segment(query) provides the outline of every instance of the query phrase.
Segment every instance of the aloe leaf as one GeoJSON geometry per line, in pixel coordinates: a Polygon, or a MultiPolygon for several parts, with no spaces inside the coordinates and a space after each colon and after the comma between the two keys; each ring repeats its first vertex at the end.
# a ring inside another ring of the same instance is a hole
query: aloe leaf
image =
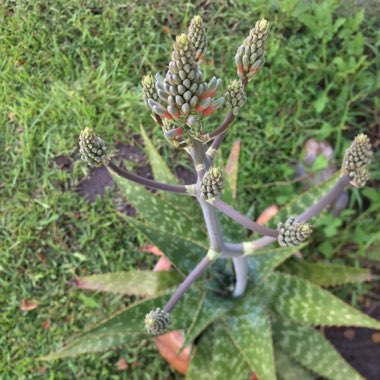
{"type": "Polygon", "coordinates": [[[234,308],[230,316],[226,318],[227,331],[237,348],[248,364],[250,368],[257,376],[259,380],[269,380],[276,379],[276,375],[272,342],[271,324],[267,312],[259,299],[251,294],[247,294],[241,301],[238,306],[234,308]]]}
{"type": "Polygon", "coordinates": [[[277,314],[284,318],[290,319],[301,324],[336,326],[354,326],[380,329],[380,322],[370,317],[355,309],[338,298],[331,293],[301,278],[278,272],[271,272],[261,283],[259,288],[263,293],[264,296],[270,299],[271,309],[277,314]]]}
{"type": "MultiPolygon", "coordinates": [[[[163,307],[168,300],[170,295],[166,294],[158,297],[144,300],[136,303],[123,310],[116,313],[107,319],[96,324],[82,334],[69,341],[67,345],[57,352],[53,353],[41,358],[43,360],[52,360],[70,356],[76,356],[83,353],[99,351],[103,351],[127,342],[146,336],[144,321],[145,315],[153,309],[159,307],[163,307]]],[[[193,313],[197,308],[203,293],[203,292],[197,289],[191,289],[179,302],[172,313],[173,322],[169,330],[182,329],[188,325],[193,317],[193,313]]]]}
{"type": "MultiPolygon", "coordinates": [[[[142,127],[141,128],[141,134],[144,141],[145,148],[154,177],[157,181],[174,184],[179,184],[180,182],[173,172],[169,168],[160,154],[142,127]]],[[[185,196],[162,191],[161,196],[175,205],[175,207],[181,210],[192,219],[194,223],[203,224],[203,220],[202,213],[199,207],[195,206],[196,202],[192,197],[185,196]]]]}
{"type": "Polygon", "coordinates": [[[313,375],[305,369],[299,365],[290,357],[280,349],[276,347],[275,352],[276,368],[279,379],[284,380],[312,380],[316,378],[313,375]]]}
{"type": "Polygon", "coordinates": [[[178,178],[171,171],[166,164],[164,160],[155,147],[151,140],[146,133],[143,127],[141,127],[140,130],[141,135],[144,141],[145,149],[148,156],[149,162],[151,166],[154,177],[158,181],[160,181],[174,184],[178,184],[179,182],[178,178]]]}
{"type": "Polygon", "coordinates": [[[248,367],[243,359],[237,352],[235,347],[223,328],[222,325],[217,323],[216,325],[209,328],[201,338],[195,349],[185,380],[246,380],[250,377],[248,367]]]}
{"type": "Polygon", "coordinates": [[[273,333],[276,344],[297,362],[317,374],[331,380],[363,380],[363,377],[352,368],[340,355],[328,340],[320,333],[313,328],[308,326],[301,326],[293,322],[276,319],[273,323],[273,333]]]}
{"type": "Polygon", "coordinates": [[[321,263],[309,263],[302,260],[289,260],[280,268],[287,272],[303,278],[317,285],[324,287],[332,287],[352,283],[358,283],[366,281],[371,281],[371,275],[367,269],[344,266],[344,265],[321,263]]]}
{"type": "Polygon", "coordinates": [[[294,197],[283,207],[280,210],[270,221],[270,225],[275,226],[280,222],[285,220],[292,216],[296,216],[300,214],[317,202],[333,187],[338,178],[340,174],[338,172],[333,175],[326,181],[309,189],[303,193],[294,197]]]}
{"type": "Polygon", "coordinates": [[[254,278],[258,281],[265,277],[266,275],[274,270],[286,260],[294,254],[299,251],[299,247],[269,248],[265,248],[255,253],[255,256],[247,256],[249,268],[251,273],[254,278]]]}
{"type": "MultiPolygon", "coordinates": [[[[175,205],[166,201],[157,195],[147,190],[142,186],[119,176],[110,170],[114,180],[128,200],[138,211],[138,215],[143,217],[143,219],[154,225],[159,225],[161,229],[183,236],[188,236],[194,239],[200,240],[206,239],[205,227],[204,224],[195,223],[190,214],[186,214],[175,207],[175,205]]],[[[184,195],[182,197],[188,197],[184,195]]]]}
{"type": "Polygon", "coordinates": [[[175,265],[177,269],[183,273],[187,273],[192,270],[197,263],[201,260],[207,250],[207,245],[190,239],[185,236],[179,235],[176,234],[137,220],[133,218],[125,217],[129,224],[133,226],[142,233],[156,246],[162,251],[163,251],[166,257],[175,265]]]}
{"type": "MultiPolygon", "coordinates": [[[[245,239],[246,239],[247,234],[247,230],[239,224],[230,218],[223,214],[219,212],[218,213],[218,214],[222,229],[224,238],[231,241],[241,241],[245,239]]],[[[234,208],[238,209],[238,206],[234,208]]]]}
{"type": "Polygon", "coordinates": [[[135,271],[131,271],[129,272],[120,272],[91,275],[74,280],[75,286],[79,288],[100,291],[130,295],[147,296],[154,296],[179,284],[182,278],[179,274],[173,271],[169,272],[135,271]]]}
{"type": "Polygon", "coordinates": [[[185,339],[183,346],[184,347],[190,343],[206,329],[210,325],[217,320],[224,316],[235,304],[232,300],[227,299],[223,299],[208,291],[205,295],[204,301],[201,305],[201,307],[195,315],[194,313],[194,319],[189,327],[186,332],[185,339]]]}

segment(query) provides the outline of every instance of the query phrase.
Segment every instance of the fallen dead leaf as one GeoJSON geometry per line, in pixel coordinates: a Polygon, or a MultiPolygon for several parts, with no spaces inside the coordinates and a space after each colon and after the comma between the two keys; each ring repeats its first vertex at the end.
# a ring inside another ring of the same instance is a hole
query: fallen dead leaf
{"type": "Polygon", "coordinates": [[[376,333],[372,333],[371,338],[372,342],[376,344],[379,344],[380,342],[380,332],[374,332],[376,333]]]}
{"type": "Polygon", "coordinates": [[[125,359],[124,358],[120,358],[116,364],[116,368],[121,371],[124,371],[128,369],[129,367],[129,366],[125,359]]]}
{"type": "Polygon", "coordinates": [[[146,252],[154,254],[158,256],[164,256],[164,254],[159,248],[154,245],[147,245],[140,248],[141,253],[142,252],[146,252]]]}
{"type": "Polygon", "coordinates": [[[22,300],[20,308],[23,311],[30,311],[35,309],[39,306],[37,302],[34,300],[29,300],[26,299],[22,300]]]}

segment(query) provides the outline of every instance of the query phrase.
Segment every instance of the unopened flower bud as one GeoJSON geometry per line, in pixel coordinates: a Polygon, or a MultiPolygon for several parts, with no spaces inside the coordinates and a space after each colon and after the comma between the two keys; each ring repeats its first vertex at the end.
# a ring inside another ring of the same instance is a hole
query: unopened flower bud
{"type": "Polygon", "coordinates": [[[268,36],[269,30],[269,22],[264,19],[256,22],[255,27],[251,30],[249,35],[238,49],[235,57],[235,61],[237,66],[237,72],[240,78],[246,78],[249,80],[255,75],[265,62],[265,42],[268,36]]]}
{"type": "Polygon", "coordinates": [[[246,98],[244,90],[244,87],[241,81],[234,80],[228,87],[228,89],[225,95],[225,99],[227,107],[235,116],[238,115],[239,112],[246,102],[246,98]]]}
{"type": "Polygon", "coordinates": [[[277,227],[279,233],[278,237],[278,241],[281,246],[296,246],[300,244],[310,237],[312,233],[312,229],[310,224],[301,222],[294,218],[290,218],[284,223],[280,222],[277,227]]]}
{"type": "Polygon", "coordinates": [[[99,167],[105,164],[108,160],[105,142],[95,134],[91,128],[86,128],[80,132],[79,142],[81,157],[81,159],[87,162],[90,166],[94,166],[99,167]]]}
{"type": "Polygon", "coordinates": [[[369,139],[367,135],[362,133],[357,135],[354,140],[346,151],[343,162],[343,171],[349,175],[350,177],[354,177],[357,170],[367,166],[370,164],[373,153],[371,144],[369,139]]]}
{"type": "Polygon", "coordinates": [[[223,179],[222,174],[220,169],[216,167],[212,167],[203,176],[200,189],[202,198],[207,199],[212,199],[217,197],[221,194],[223,187],[223,179]]]}
{"type": "Polygon", "coordinates": [[[365,187],[367,180],[368,182],[369,177],[369,173],[367,167],[363,167],[354,171],[352,176],[351,185],[357,188],[361,188],[365,187]]]}
{"type": "Polygon", "coordinates": [[[148,103],[149,99],[153,99],[154,101],[158,101],[158,96],[155,87],[154,79],[152,75],[147,75],[143,78],[142,85],[142,97],[144,102],[148,109],[150,107],[148,103]]]}
{"type": "Polygon", "coordinates": [[[158,335],[164,333],[169,327],[172,321],[171,315],[165,311],[159,308],[157,308],[149,312],[145,317],[144,321],[146,330],[148,334],[154,335],[158,335]]]}
{"type": "Polygon", "coordinates": [[[193,44],[195,51],[195,58],[197,62],[202,62],[207,48],[207,39],[203,25],[203,18],[199,15],[195,15],[191,21],[188,34],[189,38],[193,44]]]}

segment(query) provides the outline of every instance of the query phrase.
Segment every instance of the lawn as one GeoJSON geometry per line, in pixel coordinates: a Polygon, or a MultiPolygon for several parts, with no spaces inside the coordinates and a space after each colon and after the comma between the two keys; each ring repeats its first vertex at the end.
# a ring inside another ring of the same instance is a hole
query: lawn
{"type": "MultiPolygon", "coordinates": [[[[155,259],[140,253],[140,247],[147,242],[129,228],[116,212],[119,194],[114,187],[107,188],[103,195],[90,203],[80,190],[91,171],[79,159],[77,143],[80,130],[89,125],[111,145],[116,143],[142,147],[138,129],[143,126],[173,170],[189,168],[189,160],[184,152],[171,150],[141,101],[141,78],[148,73],[164,72],[169,59],[173,37],[185,30],[192,16],[198,12],[204,16],[209,43],[204,69],[206,77],[222,77],[225,86],[235,75],[234,57],[237,48],[258,19],[266,17],[272,25],[266,65],[247,90],[248,103],[229,132],[223,152],[224,159],[228,156],[230,146],[238,138],[243,142],[238,186],[240,209],[254,218],[269,204],[282,205],[303,186],[295,177],[297,163],[302,160],[304,143],[311,137],[331,142],[338,167],[349,141],[359,132],[367,133],[377,149],[380,144],[380,58],[379,5],[375,2],[329,0],[313,2],[299,0],[243,1],[115,1],[38,0],[34,1],[0,1],[0,308],[2,317],[0,331],[0,379],[180,379],[156,352],[153,343],[148,340],[109,352],[56,362],[38,362],[36,358],[58,348],[68,337],[130,302],[129,298],[83,292],[70,288],[69,282],[78,275],[152,267],[155,259]],[[120,358],[124,360],[125,368],[120,368],[120,358]]],[[[373,164],[369,188],[350,192],[349,208],[335,221],[327,214],[322,218],[308,256],[312,259],[370,266],[376,271],[380,256],[380,212],[380,165],[373,164]]],[[[380,302],[376,287],[365,285],[338,290],[350,301],[363,309],[365,301],[380,302]]],[[[326,167],[327,161],[319,158],[309,170],[315,172],[326,167]]],[[[223,113],[211,118],[210,130],[221,121],[223,113]]]]}

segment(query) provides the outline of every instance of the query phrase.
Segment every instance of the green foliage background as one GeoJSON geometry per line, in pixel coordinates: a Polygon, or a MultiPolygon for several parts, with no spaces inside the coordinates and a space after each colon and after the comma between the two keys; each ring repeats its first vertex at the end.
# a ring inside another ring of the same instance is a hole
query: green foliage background
{"type": "MultiPolygon", "coordinates": [[[[272,24],[267,63],[248,90],[249,101],[228,136],[224,156],[228,156],[228,147],[237,137],[243,141],[239,181],[240,208],[255,217],[270,203],[282,204],[301,188],[293,179],[294,165],[300,157],[303,144],[311,136],[330,141],[335,147],[335,156],[339,161],[349,140],[359,131],[365,131],[374,137],[379,124],[379,40],[379,7],[376,2],[332,1],[305,2],[300,0],[183,2],[149,1],[4,1],[0,2],[0,224],[0,307],[2,314],[0,333],[0,372],[4,379],[67,378],[93,379],[98,378],[155,379],[177,378],[158,356],[150,342],[146,341],[121,348],[118,352],[84,356],[79,359],[40,364],[34,358],[53,350],[63,339],[129,302],[130,298],[89,294],[68,290],[66,283],[76,275],[151,267],[154,260],[138,252],[145,239],[127,228],[114,211],[113,190],[91,205],[74,191],[89,170],[76,161],[71,172],[61,171],[53,160],[62,154],[77,159],[77,139],[80,129],[90,126],[107,141],[129,143],[143,125],[163,155],[173,167],[189,165],[186,154],[170,149],[140,101],[140,80],[148,72],[164,71],[169,58],[173,37],[186,29],[191,17],[199,10],[208,25],[209,48],[204,69],[206,76],[216,75],[223,78],[225,84],[235,76],[234,55],[237,47],[257,19],[265,16],[272,24]],[[27,313],[19,310],[22,299],[35,299],[40,307],[27,313]],[[124,372],[117,371],[115,364],[120,357],[125,357],[131,368],[124,372]],[[52,323],[47,331],[41,326],[47,319],[52,323]]],[[[373,187],[360,193],[353,191],[349,205],[363,214],[348,211],[333,225],[328,215],[322,220],[311,256],[358,263],[358,257],[380,258],[378,247],[380,237],[373,219],[380,216],[379,188],[373,187]]],[[[378,166],[372,169],[374,186],[380,178],[378,166]]],[[[210,130],[221,120],[220,115],[211,120],[210,130]]],[[[354,288],[352,294],[361,294],[362,288],[354,288]]]]}

